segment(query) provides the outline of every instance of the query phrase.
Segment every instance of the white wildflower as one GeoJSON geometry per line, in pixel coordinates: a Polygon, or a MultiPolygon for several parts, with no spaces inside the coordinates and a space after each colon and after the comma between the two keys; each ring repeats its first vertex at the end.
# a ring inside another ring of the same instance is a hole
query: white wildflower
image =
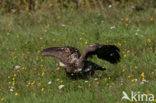
{"type": "Polygon", "coordinates": [[[57,89],[62,89],[64,86],[65,85],[61,85],[57,87],[59,88],[57,89]]]}
{"type": "Polygon", "coordinates": [[[115,26],[111,26],[113,27],[110,27],[110,29],[115,29],[115,26]]]}
{"type": "Polygon", "coordinates": [[[82,71],[82,68],[78,68],[77,71],[78,72],[82,71]]]}
{"type": "Polygon", "coordinates": [[[139,32],[141,30],[138,29],[135,31],[139,32]]]}
{"type": "Polygon", "coordinates": [[[104,20],[102,20],[101,23],[104,23],[104,20]]]}
{"type": "Polygon", "coordinates": [[[78,85],[78,88],[82,88],[82,86],[78,85]]]}
{"type": "Polygon", "coordinates": [[[49,85],[53,82],[49,81],[48,84],[49,85]]]}
{"type": "Polygon", "coordinates": [[[139,35],[138,34],[136,31],[135,35],[139,35]]]}
{"type": "Polygon", "coordinates": [[[88,82],[86,79],[85,83],[89,83],[88,82]]]}
{"type": "Polygon", "coordinates": [[[65,24],[60,25],[63,27],[65,27],[65,24]]]}
{"type": "Polygon", "coordinates": [[[142,82],[139,84],[144,84],[144,82],[142,82]]]}
{"type": "Polygon", "coordinates": [[[97,78],[94,79],[95,81],[99,79],[97,78]]]}
{"type": "Polygon", "coordinates": [[[144,79],[144,82],[148,82],[148,81],[144,79]]]}
{"type": "Polygon", "coordinates": [[[18,69],[22,66],[15,66],[15,69],[18,69]]]}
{"type": "Polygon", "coordinates": [[[13,92],[13,88],[11,88],[10,91],[13,92]]]}
{"type": "Polygon", "coordinates": [[[107,6],[110,8],[112,8],[112,5],[107,6]]]}

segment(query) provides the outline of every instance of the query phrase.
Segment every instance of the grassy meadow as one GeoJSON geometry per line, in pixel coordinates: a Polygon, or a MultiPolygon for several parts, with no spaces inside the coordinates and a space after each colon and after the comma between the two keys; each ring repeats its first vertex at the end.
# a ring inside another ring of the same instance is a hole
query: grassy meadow
{"type": "Polygon", "coordinates": [[[77,10],[71,9],[63,11],[56,11],[58,12],[50,11],[38,10],[34,12],[23,12],[19,14],[13,13],[7,13],[0,16],[0,93],[0,102],[5,103],[133,103],[127,100],[120,101],[123,95],[121,91],[125,91],[129,96],[131,91],[134,91],[147,94],[152,94],[156,95],[156,8],[148,8],[144,10],[138,11],[132,8],[127,8],[123,9],[111,6],[113,7],[105,7],[104,10],[77,10]],[[118,64],[113,65],[105,61],[98,59],[96,56],[90,60],[108,69],[105,71],[96,71],[95,76],[84,79],[80,79],[74,80],[66,76],[64,69],[55,66],[59,60],[55,58],[45,57],[41,57],[40,53],[44,48],[56,46],[67,46],[67,45],[76,47],[82,52],[85,46],[92,43],[111,44],[118,46],[120,48],[121,60],[118,64]]]}

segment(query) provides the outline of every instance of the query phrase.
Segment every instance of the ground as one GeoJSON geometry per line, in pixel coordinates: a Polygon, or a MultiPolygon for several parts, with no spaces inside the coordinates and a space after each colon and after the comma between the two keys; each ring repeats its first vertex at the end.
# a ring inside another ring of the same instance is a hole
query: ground
{"type": "Polygon", "coordinates": [[[151,8],[141,11],[136,11],[132,9],[124,10],[110,10],[114,8],[108,8],[104,11],[78,11],[70,10],[62,12],[24,12],[20,14],[5,14],[0,16],[0,44],[1,42],[0,51],[0,101],[6,103],[81,103],[128,103],[131,101],[125,100],[121,100],[123,90],[130,96],[131,91],[140,92],[140,94],[156,94],[156,28],[156,10],[151,8]],[[84,47],[88,44],[93,44],[91,43],[110,44],[117,45],[120,49],[121,59],[119,63],[114,65],[99,59],[96,56],[90,60],[108,69],[105,71],[96,71],[95,76],[84,79],[80,79],[74,80],[66,76],[64,68],[55,67],[59,60],[55,58],[45,57],[41,57],[40,53],[44,48],[56,46],[73,46],[78,48],[82,52],[84,47]]]}

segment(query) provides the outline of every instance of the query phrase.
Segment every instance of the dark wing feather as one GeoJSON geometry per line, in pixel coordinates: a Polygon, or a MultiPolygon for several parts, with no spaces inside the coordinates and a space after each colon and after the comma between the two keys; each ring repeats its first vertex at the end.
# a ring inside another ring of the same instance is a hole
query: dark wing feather
{"type": "Polygon", "coordinates": [[[53,47],[45,49],[41,52],[41,55],[44,56],[50,56],[58,58],[64,63],[70,63],[71,59],[70,61],[71,58],[70,58],[73,53],[75,53],[78,59],[80,57],[80,53],[78,49],[73,47],[68,46],[66,47],[53,47]]]}
{"type": "Polygon", "coordinates": [[[106,45],[94,44],[94,46],[89,47],[91,48],[94,48],[94,51],[93,49],[90,51],[88,51],[87,55],[86,53],[86,58],[91,57],[94,55],[97,55],[98,58],[103,59],[109,61],[109,62],[114,64],[115,63],[119,62],[121,57],[120,56],[119,52],[120,52],[119,48],[117,46],[113,45],[106,45]]]}

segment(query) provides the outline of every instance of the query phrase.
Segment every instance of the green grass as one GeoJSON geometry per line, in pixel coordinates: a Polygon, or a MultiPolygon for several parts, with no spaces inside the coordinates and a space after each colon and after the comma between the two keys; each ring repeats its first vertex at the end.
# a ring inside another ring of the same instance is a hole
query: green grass
{"type": "MultiPolygon", "coordinates": [[[[156,13],[155,9],[149,9],[139,12],[129,10],[105,10],[105,12],[85,11],[67,11],[62,13],[56,12],[44,12],[39,11],[35,13],[31,12],[18,14],[6,14],[0,16],[0,41],[1,45],[0,50],[0,99],[5,103],[81,103],[120,103],[123,95],[121,91],[126,91],[129,95],[131,91],[139,91],[142,93],[149,93],[156,94],[156,74],[155,76],[156,68],[156,18],[156,13]],[[120,63],[113,65],[105,61],[103,61],[95,57],[91,59],[89,59],[107,68],[107,71],[96,71],[95,76],[87,79],[83,79],[73,80],[66,76],[63,67],[58,72],[56,69],[56,64],[59,60],[55,58],[45,57],[44,58],[40,56],[40,51],[45,48],[55,46],[63,46],[68,45],[77,47],[82,52],[83,48],[88,44],[93,44],[91,43],[112,44],[116,45],[121,49],[120,53],[122,57],[120,63]],[[142,73],[144,73],[144,79],[148,81],[143,84],[140,84],[143,79],[142,73]],[[64,84],[63,88],[59,90],[57,86],[64,84]],[[14,69],[17,65],[22,66],[18,69],[14,69]],[[13,88],[13,92],[9,91],[12,86],[13,88]],[[53,82],[49,85],[48,85],[49,81],[53,82]],[[137,78],[137,82],[133,81],[137,78]],[[98,78],[98,81],[93,79],[98,78]],[[114,25],[115,28],[111,29],[114,25]]],[[[126,100],[123,100],[122,103],[130,103],[126,100]]]]}

